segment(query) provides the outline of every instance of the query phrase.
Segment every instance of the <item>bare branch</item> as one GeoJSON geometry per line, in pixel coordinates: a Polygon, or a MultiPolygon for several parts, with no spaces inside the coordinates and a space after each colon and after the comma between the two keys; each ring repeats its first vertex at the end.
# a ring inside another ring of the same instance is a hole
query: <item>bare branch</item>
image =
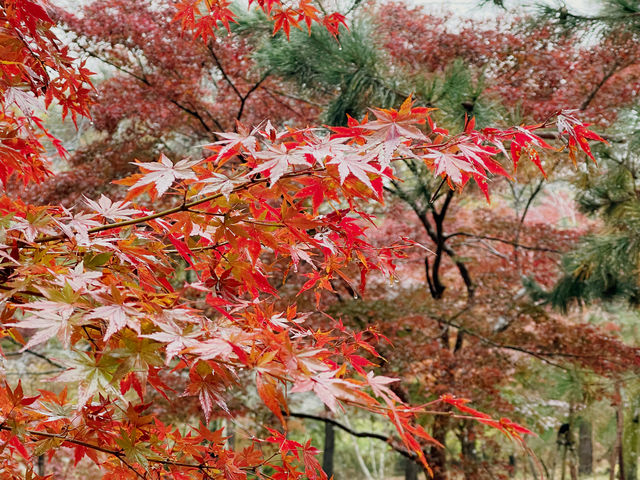
{"type": "Polygon", "coordinates": [[[317,415],[294,412],[289,412],[287,415],[291,417],[315,420],[330,424],[342,430],[355,437],[362,438],[371,438],[383,441],[396,451],[402,455],[413,460],[415,460],[419,457],[415,454],[394,443],[392,437],[377,433],[371,432],[359,432],[333,419],[317,415]]]}
{"type": "Polygon", "coordinates": [[[546,247],[542,247],[526,245],[521,244],[517,242],[497,237],[475,234],[467,232],[456,232],[446,236],[447,239],[458,236],[462,236],[481,240],[485,240],[507,244],[512,246],[526,250],[538,251],[561,254],[565,252],[560,250],[546,247]]]}

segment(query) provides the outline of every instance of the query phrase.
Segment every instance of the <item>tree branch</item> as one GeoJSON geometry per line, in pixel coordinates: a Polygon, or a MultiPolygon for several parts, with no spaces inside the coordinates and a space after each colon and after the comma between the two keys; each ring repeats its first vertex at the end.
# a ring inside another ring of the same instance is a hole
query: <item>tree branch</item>
{"type": "MultiPolygon", "coordinates": [[[[216,193],[191,202],[183,203],[178,206],[145,216],[124,221],[107,224],[92,228],[87,231],[88,234],[92,234],[105,231],[148,222],[152,220],[180,212],[189,210],[189,208],[215,200],[223,196],[223,193],[216,193]]],[[[259,184],[268,182],[270,178],[266,177],[265,178],[255,179],[238,186],[233,189],[233,193],[238,192],[259,184]]],[[[324,169],[312,168],[282,175],[281,178],[293,178],[320,171],[324,169]]],[[[35,243],[46,243],[67,238],[64,234],[48,236],[35,240],[35,243]]]]}
{"type": "Polygon", "coordinates": [[[358,432],[349,427],[330,418],[317,415],[294,412],[289,412],[287,415],[291,417],[313,420],[331,424],[335,427],[340,429],[355,437],[362,438],[371,438],[383,441],[400,454],[410,459],[414,460],[418,458],[417,455],[409,451],[398,445],[394,444],[392,437],[377,433],[371,432],[358,432]]]}
{"type": "MultiPolygon", "coordinates": [[[[181,104],[177,101],[169,98],[169,102],[173,104],[180,109],[197,119],[198,121],[209,134],[214,134],[215,138],[218,138],[214,133],[212,129],[208,126],[200,114],[196,111],[188,108],[181,104]]],[[[220,130],[225,130],[222,126],[217,120],[213,119],[213,120],[216,125],[220,130]]]]}
{"type": "Polygon", "coordinates": [[[550,360],[546,357],[584,358],[600,358],[597,356],[581,355],[562,352],[543,352],[530,350],[526,348],[515,345],[506,344],[502,344],[482,335],[455,322],[450,319],[437,317],[435,320],[440,323],[443,323],[464,332],[469,335],[478,339],[482,342],[493,347],[503,349],[515,351],[532,356],[548,364],[564,370],[569,370],[568,368],[550,360]]]}
{"type": "MultiPolygon", "coordinates": [[[[68,437],[64,435],[47,432],[31,430],[26,430],[26,434],[37,437],[52,438],[59,439],[66,443],[80,446],[104,453],[111,455],[126,463],[125,460],[126,456],[124,451],[114,450],[98,445],[68,437]]],[[[147,462],[171,466],[179,466],[188,468],[199,469],[215,468],[216,467],[200,464],[193,464],[170,460],[166,460],[151,458],[147,458],[147,462]]],[[[0,430],[9,431],[13,430],[9,427],[4,425],[0,425],[0,430]]]]}
{"type": "Polygon", "coordinates": [[[263,75],[259,81],[241,98],[241,103],[240,108],[235,118],[239,121],[241,118],[244,110],[245,104],[250,95],[267,79],[270,74],[270,71],[266,71],[263,75]]]}
{"type": "Polygon", "coordinates": [[[551,248],[544,247],[540,247],[525,245],[509,240],[491,236],[481,235],[465,232],[456,232],[446,236],[447,239],[452,238],[456,236],[462,236],[466,237],[492,241],[502,243],[527,250],[548,252],[551,253],[556,253],[560,254],[565,253],[560,250],[551,248]]]}
{"type": "MultiPolygon", "coordinates": [[[[142,76],[135,73],[127,69],[108,59],[104,58],[84,47],[79,47],[90,56],[105,63],[130,76],[150,88],[152,87],[152,85],[143,73],[142,76]]],[[[194,117],[203,127],[207,133],[212,134],[215,132],[208,126],[202,117],[197,111],[190,109],[174,99],[168,99],[168,101],[186,113],[194,117]]],[[[220,130],[224,130],[221,124],[215,119],[212,119],[213,121],[220,130]]]]}
{"type": "Polygon", "coordinates": [[[215,62],[223,77],[241,101],[243,100],[243,96],[239,90],[229,77],[216,54],[211,44],[211,42],[207,42],[207,48],[215,62]]]}
{"type": "MultiPolygon", "coordinates": [[[[8,356],[18,356],[24,354],[22,353],[27,353],[37,357],[45,361],[51,365],[57,368],[62,369],[67,369],[68,368],[52,360],[46,356],[40,353],[30,349],[26,349],[19,352],[8,352],[3,355],[8,356]]],[[[4,339],[17,346],[22,347],[24,346],[18,342],[10,337],[4,337],[4,339]]]]}
{"type": "Polygon", "coordinates": [[[594,99],[597,94],[604,85],[617,71],[620,64],[615,60],[612,67],[607,71],[601,80],[594,88],[580,106],[580,110],[582,111],[586,110],[594,99]]]}

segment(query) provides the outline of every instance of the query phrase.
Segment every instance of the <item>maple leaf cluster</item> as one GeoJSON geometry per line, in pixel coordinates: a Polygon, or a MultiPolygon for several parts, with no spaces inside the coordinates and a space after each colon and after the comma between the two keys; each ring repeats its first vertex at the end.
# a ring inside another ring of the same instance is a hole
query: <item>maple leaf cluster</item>
{"type": "MultiPolygon", "coordinates": [[[[297,3],[282,2],[278,0],[257,0],[256,2],[261,10],[265,13],[274,24],[273,35],[282,30],[289,39],[291,27],[302,29],[301,22],[305,25],[310,33],[313,22],[324,26],[336,38],[340,32],[340,26],[346,27],[346,17],[338,12],[324,13],[309,0],[301,0],[297,3]]],[[[214,35],[218,27],[222,26],[231,33],[231,23],[235,22],[236,15],[230,8],[231,3],[227,0],[185,0],[179,2],[177,6],[178,11],[175,20],[181,21],[183,28],[191,30],[196,37],[200,37],[206,41],[208,37],[214,35]]],[[[249,7],[254,2],[250,0],[249,7]]]]}
{"type": "Polygon", "coordinates": [[[25,0],[9,0],[0,6],[1,43],[0,54],[0,130],[1,134],[0,147],[0,180],[5,186],[9,176],[14,174],[26,181],[30,180],[41,181],[50,173],[42,142],[43,137],[51,141],[60,155],[65,155],[65,150],[58,140],[50,134],[36,114],[54,102],[61,106],[63,117],[70,113],[75,122],[77,115],[88,115],[90,86],[89,79],[91,72],[69,55],[68,47],[60,45],[52,30],[53,22],[41,2],[25,0]]]}
{"type": "MultiPolygon", "coordinates": [[[[198,160],[186,159],[174,162],[164,155],[159,161],[138,164],[141,172],[119,182],[130,187],[126,201],[113,202],[104,196],[76,212],[60,207],[28,207],[6,197],[0,208],[8,221],[3,228],[2,252],[12,270],[3,288],[6,304],[3,315],[8,333],[21,340],[20,332],[31,332],[24,349],[32,348],[55,337],[70,350],[63,362],[67,369],[57,380],[78,384],[74,407],[79,413],[109,406],[116,400],[135,409],[126,393],[132,388],[143,403],[148,384],[167,397],[172,394],[160,376],[186,371],[190,380],[183,394],[198,397],[207,421],[216,407],[226,411],[225,391],[238,382],[240,372],[254,371],[257,389],[266,406],[284,422],[288,394],[312,391],[334,412],[340,404],[355,405],[388,416],[408,448],[423,456],[419,438],[430,440],[430,436],[410,420],[417,410],[401,402],[378,378],[362,370],[358,353],[363,347],[343,330],[309,330],[294,305],[279,311],[274,302],[278,292],[269,280],[277,273],[285,277],[303,261],[312,268],[299,292],[332,290],[331,279],[349,279],[347,267],[354,263],[365,274],[371,270],[393,273],[394,250],[374,248],[366,239],[368,216],[358,205],[364,201],[381,201],[384,179],[393,177],[394,160],[408,156],[419,158],[454,187],[461,187],[472,177],[484,188],[488,172],[506,173],[495,158],[510,141],[514,163],[519,159],[514,144],[524,148],[551,148],[534,135],[535,126],[479,132],[470,123],[464,133],[454,137],[429,122],[428,109],[415,107],[409,98],[399,110],[373,110],[376,121],[355,122],[326,136],[313,129],[279,131],[269,123],[252,130],[239,126],[238,133],[219,133],[224,139],[211,145],[212,156],[198,160]],[[129,202],[145,194],[153,199],[171,193],[182,199],[176,207],[154,213],[129,202]],[[175,288],[169,281],[180,257],[198,279],[175,288]],[[193,307],[183,293],[204,292],[211,314],[193,307]],[[33,295],[41,298],[21,303],[15,299],[33,295]],[[429,123],[430,135],[418,128],[429,123]],[[322,214],[324,204],[335,206],[322,214]]],[[[136,468],[150,468],[149,461],[157,455],[164,463],[178,462],[177,451],[186,446],[176,439],[171,452],[163,441],[138,452],[138,426],[122,425],[108,439],[70,426],[71,419],[56,419],[57,431],[38,418],[42,410],[24,408],[20,413],[49,435],[66,431],[65,439],[115,447],[124,441],[137,445],[129,458],[136,468]]],[[[192,453],[192,469],[221,467],[192,453]]],[[[9,403],[9,412],[16,413],[16,405],[9,403]]]]}

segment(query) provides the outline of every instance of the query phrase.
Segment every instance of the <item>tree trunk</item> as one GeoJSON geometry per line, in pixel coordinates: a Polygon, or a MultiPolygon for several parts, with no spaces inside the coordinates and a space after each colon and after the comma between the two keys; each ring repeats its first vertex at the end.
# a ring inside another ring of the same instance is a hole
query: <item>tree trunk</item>
{"type": "MultiPolygon", "coordinates": [[[[510,454],[508,458],[509,471],[509,475],[510,479],[515,477],[517,473],[517,469],[516,458],[514,454],[510,454]]],[[[525,465],[524,472],[524,476],[525,480],[526,480],[526,467],[525,465]]]]}
{"type": "Polygon", "coordinates": [[[622,398],[620,384],[617,382],[615,389],[616,399],[614,403],[616,423],[616,433],[615,442],[611,454],[610,461],[611,469],[609,477],[610,480],[615,480],[615,471],[616,463],[618,463],[619,469],[619,480],[625,480],[624,471],[624,462],[620,461],[622,458],[623,423],[622,406],[622,398]]]}
{"type": "Polygon", "coordinates": [[[582,475],[591,475],[593,472],[593,451],[592,428],[591,423],[585,419],[581,419],[579,423],[579,443],[578,447],[579,469],[579,473],[582,475]]]}
{"type": "Polygon", "coordinates": [[[619,471],[619,480],[626,480],[625,464],[624,460],[623,449],[624,425],[623,404],[621,396],[616,411],[617,426],[616,439],[618,457],[619,471]]]}
{"type": "Polygon", "coordinates": [[[405,480],[418,480],[418,475],[420,468],[416,462],[410,459],[405,459],[405,480]]]}
{"type": "Polygon", "coordinates": [[[637,480],[637,470],[638,452],[640,440],[639,430],[639,418],[638,405],[636,404],[630,412],[630,419],[625,430],[623,438],[623,448],[625,468],[626,480],[637,480]]]}
{"type": "Polygon", "coordinates": [[[470,480],[475,480],[478,476],[478,462],[476,448],[476,443],[474,437],[473,427],[470,421],[464,421],[462,427],[462,431],[459,437],[461,445],[461,454],[465,479],[470,480]]]}
{"type": "MultiPolygon", "coordinates": [[[[561,452],[560,480],[566,480],[567,460],[567,456],[573,448],[573,440],[571,424],[572,422],[572,408],[570,411],[568,422],[561,425],[558,430],[557,445],[561,452]]],[[[569,464],[569,469],[571,473],[571,467],[569,464]]]]}
{"type": "MultiPolygon", "coordinates": [[[[550,480],[555,480],[556,469],[557,463],[557,459],[558,451],[559,447],[557,448],[552,449],[551,470],[550,480]]],[[[555,444],[558,445],[560,444],[555,444]]]]}
{"type": "MultiPolygon", "coordinates": [[[[446,456],[446,449],[436,446],[432,446],[430,450],[430,465],[433,471],[433,475],[432,480],[448,480],[446,456]]],[[[437,416],[434,420],[432,437],[443,445],[446,445],[446,436],[448,428],[449,419],[445,416],[437,416]]]]}
{"type": "Polygon", "coordinates": [[[637,410],[631,414],[633,415],[631,422],[627,428],[625,434],[625,439],[624,443],[625,447],[625,468],[624,470],[627,476],[627,480],[638,480],[638,448],[640,445],[640,437],[638,429],[640,427],[639,422],[638,412],[637,410]]]}
{"type": "Polygon", "coordinates": [[[45,455],[39,455],[37,459],[37,469],[38,475],[44,477],[45,475],[45,455]]]}
{"type": "Polygon", "coordinates": [[[567,453],[567,447],[568,446],[564,445],[561,447],[562,449],[561,472],[561,480],[565,480],[566,467],[567,453]]]}
{"type": "Polygon", "coordinates": [[[578,480],[578,466],[576,460],[575,450],[571,448],[569,464],[569,469],[571,480],[578,480]]]}
{"type": "Polygon", "coordinates": [[[334,426],[326,421],[325,423],[325,427],[324,446],[322,468],[329,479],[334,474],[334,463],[335,441],[335,433],[334,426]]]}

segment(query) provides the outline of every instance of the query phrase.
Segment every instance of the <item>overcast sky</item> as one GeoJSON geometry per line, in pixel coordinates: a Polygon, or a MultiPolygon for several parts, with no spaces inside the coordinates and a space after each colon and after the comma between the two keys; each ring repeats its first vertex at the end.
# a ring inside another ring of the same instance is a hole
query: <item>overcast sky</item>
{"type": "MultiPolygon", "coordinates": [[[[414,3],[424,5],[429,10],[439,11],[443,9],[449,10],[462,16],[477,18],[487,18],[502,12],[500,8],[487,5],[482,8],[478,8],[479,0],[414,0],[414,3]]],[[[547,0],[546,3],[557,5],[564,3],[572,10],[578,11],[581,13],[593,13],[597,10],[598,0],[567,0],[563,2],[559,1],[547,0]]],[[[540,2],[535,0],[527,0],[523,1],[515,0],[505,0],[505,4],[509,9],[528,8],[540,2]]]]}

